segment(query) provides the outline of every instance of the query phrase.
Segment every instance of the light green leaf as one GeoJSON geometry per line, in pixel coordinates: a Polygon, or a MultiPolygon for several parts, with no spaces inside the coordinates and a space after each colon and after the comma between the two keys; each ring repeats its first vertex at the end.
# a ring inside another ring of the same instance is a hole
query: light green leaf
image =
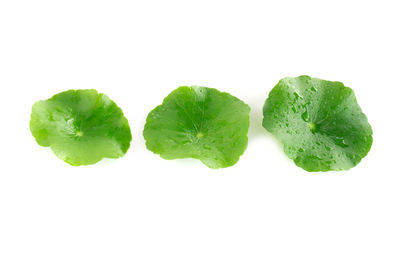
{"type": "Polygon", "coordinates": [[[239,159],[246,149],[248,141],[247,135],[249,127],[249,115],[250,107],[240,100],[227,93],[222,93],[215,89],[195,86],[190,87],[186,86],[182,86],[175,90],[166,97],[161,105],[157,107],[149,113],[143,133],[146,143],[147,148],[165,159],[194,158],[201,160],[204,164],[211,168],[222,168],[234,165],[239,159]]]}
{"type": "Polygon", "coordinates": [[[97,90],[70,90],[58,94],[47,100],[37,102],[33,105],[30,124],[30,129],[38,144],[46,147],[50,147],[59,158],[74,166],[94,164],[104,158],[118,158],[123,156],[127,152],[132,138],[130,128],[127,120],[124,116],[122,110],[111,100],[106,95],[97,93],[97,90]]]}

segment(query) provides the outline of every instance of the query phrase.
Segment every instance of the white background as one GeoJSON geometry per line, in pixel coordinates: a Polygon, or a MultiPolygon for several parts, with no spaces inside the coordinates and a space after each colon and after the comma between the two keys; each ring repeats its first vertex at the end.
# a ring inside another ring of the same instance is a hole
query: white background
{"type": "Polygon", "coordinates": [[[0,5],[0,68],[1,108],[0,149],[0,262],[114,261],[156,262],[287,261],[327,262],[334,261],[400,261],[400,181],[398,168],[399,130],[400,9],[395,1],[286,1],[220,1],[216,0],[120,1],[35,1],[1,0],[0,5]],[[374,131],[374,143],[369,154],[358,166],[346,172],[308,173],[297,167],[284,155],[281,145],[261,127],[262,106],[269,92],[281,77],[303,75],[343,82],[354,89],[360,106],[368,117],[374,131]],[[195,160],[165,160],[145,149],[142,131],[147,113],[160,103],[167,94],[180,85],[203,85],[231,93],[248,103],[252,107],[248,149],[235,166],[213,171],[195,160]],[[105,160],[92,166],[72,167],[57,158],[50,150],[37,145],[29,130],[30,111],[33,103],[66,89],[93,88],[106,94],[122,108],[131,125],[133,137],[131,147],[125,157],[117,160],[105,160]]]}

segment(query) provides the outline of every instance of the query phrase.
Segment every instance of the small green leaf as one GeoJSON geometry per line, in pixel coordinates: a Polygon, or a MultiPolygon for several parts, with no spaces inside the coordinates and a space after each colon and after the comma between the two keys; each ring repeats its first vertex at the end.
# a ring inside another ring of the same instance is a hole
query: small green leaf
{"type": "Polygon", "coordinates": [[[372,144],[372,129],[357,102],[353,90],[339,82],[333,82],[305,76],[294,78],[284,78],[272,89],[265,103],[263,110],[264,115],[263,126],[283,143],[285,153],[300,167],[308,171],[348,170],[358,164],[368,153],[372,144]]]}
{"type": "Polygon", "coordinates": [[[50,147],[59,158],[74,166],[94,164],[104,158],[118,158],[123,156],[127,152],[132,138],[130,128],[127,120],[124,116],[122,110],[111,100],[106,95],[97,93],[97,90],[70,90],[55,95],[51,98],[47,100],[37,102],[33,105],[30,123],[30,129],[38,144],[46,147],[50,147]]]}
{"type": "Polygon", "coordinates": [[[195,86],[190,87],[182,86],[175,90],[166,97],[161,105],[157,107],[149,113],[143,133],[146,143],[148,149],[166,159],[191,158],[199,159],[206,165],[211,168],[222,168],[234,165],[239,159],[246,149],[248,141],[247,135],[249,127],[249,116],[250,108],[245,103],[233,96],[227,93],[222,93],[215,89],[195,86]]]}

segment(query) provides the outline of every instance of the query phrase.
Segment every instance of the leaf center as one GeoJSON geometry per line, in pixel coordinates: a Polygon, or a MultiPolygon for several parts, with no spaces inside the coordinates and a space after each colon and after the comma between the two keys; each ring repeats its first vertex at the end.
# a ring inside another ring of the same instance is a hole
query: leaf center
{"type": "Polygon", "coordinates": [[[198,137],[196,138],[200,138],[199,139],[203,137],[205,135],[201,132],[198,132],[196,136],[198,137]]]}
{"type": "Polygon", "coordinates": [[[307,124],[309,125],[308,126],[312,133],[314,133],[317,129],[317,125],[315,123],[311,122],[307,124]]]}
{"type": "Polygon", "coordinates": [[[76,134],[76,136],[81,137],[83,136],[83,132],[82,131],[78,131],[74,134],[76,134]]]}

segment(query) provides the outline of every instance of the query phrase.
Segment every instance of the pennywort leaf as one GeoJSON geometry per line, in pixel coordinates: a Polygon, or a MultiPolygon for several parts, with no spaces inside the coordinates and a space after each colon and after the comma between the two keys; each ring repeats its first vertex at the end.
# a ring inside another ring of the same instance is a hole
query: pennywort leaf
{"type": "Polygon", "coordinates": [[[294,78],[283,78],[270,92],[263,109],[263,126],[283,143],[285,153],[300,167],[308,171],[348,170],[358,164],[368,153],[372,144],[372,129],[356,100],[353,90],[339,82],[333,82],[305,76],[294,78]]]}
{"type": "Polygon", "coordinates": [[[215,89],[196,86],[182,86],[175,90],[166,97],[161,105],[152,110],[148,115],[143,133],[146,143],[148,149],[166,159],[191,158],[199,159],[206,165],[211,168],[222,168],[234,165],[239,159],[246,149],[248,141],[247,135],[249,127],[249,114],[250,110],[249,106],[237,98],[227,93],[223,93],[215,89]]]}
{"type": "Polygon", "coordinates": [[[55,95],[49,99],[37,102],[33,105],[30,124],[30,129],[38,144],[46,147],[50,147],[59,158],[74,166],[94,164],[104,158],[118,158],[123,156],[127,152],[132,138],[130,128],[127,120],[124,116],[122,111],[111,99],[95,90],[70,90],[55,95]]]}

